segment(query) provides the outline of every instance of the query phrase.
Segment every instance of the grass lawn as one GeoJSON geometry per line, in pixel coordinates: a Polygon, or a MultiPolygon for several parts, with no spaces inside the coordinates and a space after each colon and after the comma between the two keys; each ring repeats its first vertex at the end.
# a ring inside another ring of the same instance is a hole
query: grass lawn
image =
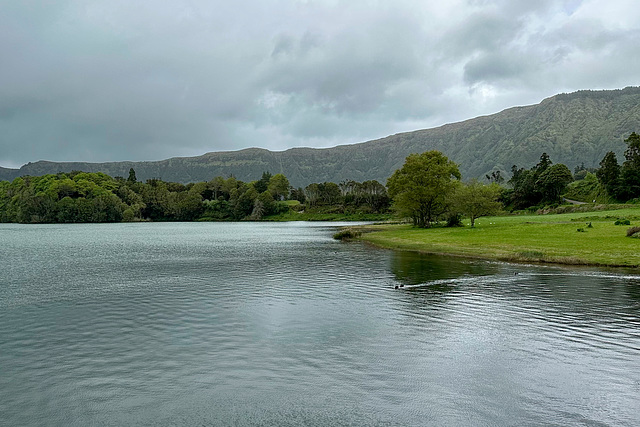
{"type": "Polygon", "coordinates": [[[375,232],[363,234],[360,239],[385,248],[408,250],[511,261],[517,261],[610,266],[640,266],[640,239],[625,237],[629,225],[614,225],[615,219],[629,219],[632,227],[640,225],[640,207],[604,211],[562,214],[489,217],[477,219],[475,228],[470,228],[468,221],[464,227],[420,229],[407,225],[384,225],[367,227],[375,232]],[[578,233],[578,228],[585,230],[578,233]]]}

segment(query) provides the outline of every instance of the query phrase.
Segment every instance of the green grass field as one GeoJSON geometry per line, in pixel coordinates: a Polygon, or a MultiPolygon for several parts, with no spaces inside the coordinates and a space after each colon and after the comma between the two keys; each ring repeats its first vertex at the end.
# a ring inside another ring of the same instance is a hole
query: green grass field
{"type": "Polygon", "coordinates": [[[481,218],[476,221],[476,228],[471,228],[467,221],[465,227],[420,229],[407,225],[384,225],[367,227],[374,232],[363,234],[360,239],[381,247],[424,252],[510,261],[543,262],[583,265],[640,267],[640,239],[625,237],[628,227],[640,225],[640,207],[604,211],[562,214],[506,216],[481,218]],[[614,225],[615,219],[629,219],[632,225],[614,225]]]}

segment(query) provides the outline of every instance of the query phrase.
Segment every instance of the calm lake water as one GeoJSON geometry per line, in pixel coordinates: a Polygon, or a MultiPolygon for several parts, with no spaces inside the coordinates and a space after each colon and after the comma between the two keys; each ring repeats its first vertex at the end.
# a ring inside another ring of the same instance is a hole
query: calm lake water
{"type": "Polygon", "coordinates": [[[640,426],[640,275],[634,271],[611,271],[502,264],[386,251],[355,243],[341,243],[330,238],[335,227],[320,223],[145,223],[89,225],[0,225],[0,425],[354,425],[593,425],[640,426]]]}

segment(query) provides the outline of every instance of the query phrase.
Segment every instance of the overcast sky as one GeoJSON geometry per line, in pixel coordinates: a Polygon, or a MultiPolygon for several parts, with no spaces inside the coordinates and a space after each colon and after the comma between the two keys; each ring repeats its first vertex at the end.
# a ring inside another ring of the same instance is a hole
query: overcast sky
{"type": "Polygon", "coordinates": [[[557,93],[586,89],[611,89],[640,85],[640,9],[636,0],[515,0],[363,1],[351,0],[301,1],[133,0],[76,1],[0,0],[0,166],[15,167],[34,160],[77,161],[153,160],[254,147],[281,150],[297,146],[324,147],[360,142],[406,131],[428,128],[499,111],[512,106],[533,104],[557,93]]]}

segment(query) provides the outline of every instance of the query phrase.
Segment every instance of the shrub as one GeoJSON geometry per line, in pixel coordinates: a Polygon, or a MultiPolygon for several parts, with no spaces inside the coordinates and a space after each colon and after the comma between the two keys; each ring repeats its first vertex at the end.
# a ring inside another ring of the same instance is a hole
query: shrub
{"type": "Polygon", "coordinates": [[[462,215],[460,214],[453,214],[448,217],[446,227],[459,227],[463,226],[462,221],[462,215]]]}
{"type": "Polygon", "coordinates": [[[353,239],[359,237],[362,233],[359,231],[354,229],[348,228],[341,230],[333,235],[333,238],[337,240],[348,240],[353,239]]]}
{"type": "Polygon", "coordinates": [[[629,228],[626,233],[627,237],[640,237],[640,226],[635,226],[629,228]]]}
{"type": "Polygon", "coordinates": [[[578,227],[577,232],[585,232],[584,228],[579,228],[578,227]]]}
{"type": "Polygon", "coordinates": [[[626,219],[620,219],[615,221],[614,225],[630,225],[630,220],[626,219]]]}

